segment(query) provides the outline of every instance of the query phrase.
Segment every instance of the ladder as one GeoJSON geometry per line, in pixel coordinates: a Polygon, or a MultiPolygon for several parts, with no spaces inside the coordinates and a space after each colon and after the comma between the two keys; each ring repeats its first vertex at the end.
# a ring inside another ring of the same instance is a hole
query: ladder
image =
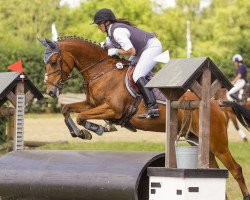
{"type": "Polygon", "coordinates": [[[15,127],[14,150],[22,150],[24,146],[24,136],[23,138],[24,130],[24,123],[25,105],[25,94],[17,94],[16,103],[15,123],[15,127]]]}

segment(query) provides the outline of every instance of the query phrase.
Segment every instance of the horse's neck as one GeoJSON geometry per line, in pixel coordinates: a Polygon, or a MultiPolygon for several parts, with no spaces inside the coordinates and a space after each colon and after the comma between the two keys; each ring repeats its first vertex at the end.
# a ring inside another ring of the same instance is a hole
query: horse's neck
{"type": "Polygon", "coordinates": [[[74,59],[75,65],[84,77],[89,74],[90,74],[92,70],[90,66],[94,65],[104,58],[107,54],[101,47],[97,45],[87,41],[79,40],[70,40],[68,41],[62,41],[60,45],[62,49],[70,53],[74,59]]]}

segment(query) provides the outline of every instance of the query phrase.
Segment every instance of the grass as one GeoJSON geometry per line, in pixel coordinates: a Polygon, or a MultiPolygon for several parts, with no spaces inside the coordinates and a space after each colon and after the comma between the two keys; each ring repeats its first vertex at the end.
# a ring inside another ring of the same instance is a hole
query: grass
{"type": "MultiPolygon", "coordinates": [[[[101,150],[124,151],[150,151],[163,152],[165,148],[164,143],[138,142],[101,142],[91,143],[85,142],[87,143],[72,143],[59,145],[53,144],[46,145],[40,148],[46,150],[50,149],[50,150],[54,149],[67,150],[101,150]]],[[[244,175],[245,176],[245,180],[249,189],[250,189],[250,179],[249,181],[250,173],[250,168],[249,170],[250,163],[249,154],[250,150],[250,146],[248,143],[236,142],[232,142],[229,146],[235,160],[242,166],[244,175]]],[[[237,183],[234,179],[230,173],[227,183],[227,194],[229,200],[242,200],[242,196],[239,187],[237,183]]],[[[218,162],[221,168],[225,169],[225,167],[219,162],[218,162]]]]}
{"type": "Polygon", "coordinates": [[[144,142],[140,143],[134,142],[101,142],[89,143],[85,142],[87,143],[75,143],[61,144],[63,145],[57,144],[49,144],[42,147],[40,147],[40,149],[49,150],[57,149],[62,150],[103,150],[122,151],[164,151],[164,144],[162,143],[156,143],[144,142]]]}

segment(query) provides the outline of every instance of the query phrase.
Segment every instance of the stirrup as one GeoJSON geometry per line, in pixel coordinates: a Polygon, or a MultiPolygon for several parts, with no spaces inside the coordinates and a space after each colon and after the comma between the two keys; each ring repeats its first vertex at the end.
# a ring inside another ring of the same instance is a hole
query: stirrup
{"type": "Polygon", "coordinates": [[[160,112],[158,108],[151,108],[153,109],[148,109],[148,111],[147,112],[142,114],[138,116],[137,117],[137,118],[142,119],[150,119],[155,118],[160,116],[160,112]]]}

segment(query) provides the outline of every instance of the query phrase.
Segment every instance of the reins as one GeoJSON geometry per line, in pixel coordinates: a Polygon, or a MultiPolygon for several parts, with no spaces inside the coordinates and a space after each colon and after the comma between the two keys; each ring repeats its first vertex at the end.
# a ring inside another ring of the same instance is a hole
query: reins
{"type": "MultiPolygon", "coordinates": [[[[110,56],[106,55],[108,56],[103,57],[99,60],[98,61],[87,66],[82,66],[76,58],[74,57],[70,54],[70,55],[73,59],[75,63],[78,67],[82,68],[82,70],[80,70],[74,74],[73,73],[69,73],[67,76],[67,72],[63,69],[63,63],[65,63],[69,70],[70,68],[70,67],[63,57],[62,55],[62,51],[59,46],[58,50],[59,51],[54,53],[59,55],[59,62],[56,64],[59,65],[59,69],[57,69],[54,71],[48,74],[46,72],[45,77],[45,82],[46,82],[58,88],[58,89],[62,89],[65,83],[71,79],[73,79],[89,69],[94,67],[106,60],[106,59],[110,57],[110,56]],[[61,75],[60,80],[56,83],[54,83],[47,81],[49,75],[50,76],[56,73],[60,73],[61,75]],[[63,77],[65,76],[66,78],[63,77]]],[[[113,68],[102,71],[99,74],[99,72],[90,79],[91,78],[85,77],[84,78],[84,87],[86,87],[89,83],[90,81],[98,79],[98,78],[107,73],[115,69],[117,69],[117,67],[113,67],[113,68]]],[[[130,65],[132,64],[128,63],[129,64],[122,63],[123,66],[130,65]]]]}

